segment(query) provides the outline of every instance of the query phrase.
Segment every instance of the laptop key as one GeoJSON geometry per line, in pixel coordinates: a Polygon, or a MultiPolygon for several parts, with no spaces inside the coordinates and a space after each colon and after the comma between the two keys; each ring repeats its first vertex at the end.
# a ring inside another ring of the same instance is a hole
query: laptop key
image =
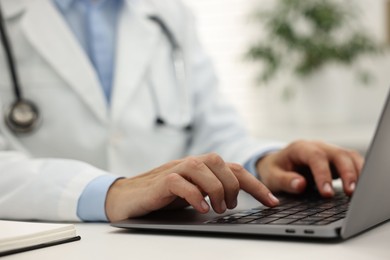
{"type": "Polygon", "coordinates": [[[254,220],[261,218],[260,216],[254,216],[250,215],[252,216],[248,216],[240,218],[240,219],[244,219],[249,221],[254,220]]]}
{"type": "Polygon", "coordinates": [[[249,215],[251,214],[243,213],[236,213],[232,215],[229,216],[236,217],[244,217],[249,215]]]}
{"type": "Polygon", "coordinates": [[[260,211],[251,215],[254,216],[260,216],[258,217],[268,216],[274,214],[271,212],[266,212],[260,211]]]}
{"type": "Polygon", "coordinates": [[[278,213],[274,213],[276,214],[269,215],[269,217],[282,218],[288,216],[288,214],[278,213]]]}
{"type": "Polygon", "coordinates": [[[289,224],[297,220],[294,219],[290,219],[282,218],[283,219],[279,219],[268,223],[269,224],[289,224]]]}
{"type": "Polygon", "coordinates": [[[230,223],[233,224],[246,224],[251,221],[252,221],[254,220],[244,219],[240,219],[236,220],[230,223]]]}
{"type": "Polygon", "coordinates": [[[305,218],[306,216],[299,215],[293,214],[294,215],[289,215],[283,218],[288,219],[295,219],[296,220],[305,218]]]}
{"type": "Polygon", "coordinates": [[[313,214],[312,216],[320,217],[325,218],[330,217],[335,215],[333,213],[329,213],[321,212],[319,213],[313,214]]]}
{"type": "Polygon", "coordinates": [[[288,210],[284,210],[280,213],[293,214],[294,214],[301,211],[300,209],[286,209],[288,210]]]}

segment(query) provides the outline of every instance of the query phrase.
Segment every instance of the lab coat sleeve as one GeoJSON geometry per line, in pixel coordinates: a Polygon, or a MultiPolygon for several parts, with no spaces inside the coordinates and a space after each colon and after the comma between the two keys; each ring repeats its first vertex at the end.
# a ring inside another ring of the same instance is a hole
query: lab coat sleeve
{"type": "Polygon", "coordinates": [[[0,136],[0,219],[35,220],[58,221],[81,221],[77,215],[77,208],[79,197],[87,185],[94,179],[107,173],[83,162],[73,160],[57,159],[52,158],[38,159],[32,158],[26,153],[15,149],[11,150],[4,137],[0,136]]]}
{"type": "Polygon", "coordinates": [[[253,139],[247,132],[241,120],[234,109],[225,99],[218,90],[218,82],[211,62],[199,42],[195,29],[193,16],[187,11],[187,27],[184,31],[184,49],[186,53],[188,68],[188,80],[192,94],[194,125],[194,130],[189,154],[199,154],[211,152],[215,152],[221,155],[225,161],[236,162],[242,164],[246,163],[254,156],[276,150],[281,149],[285,144],[267,139],[253,139]]]}

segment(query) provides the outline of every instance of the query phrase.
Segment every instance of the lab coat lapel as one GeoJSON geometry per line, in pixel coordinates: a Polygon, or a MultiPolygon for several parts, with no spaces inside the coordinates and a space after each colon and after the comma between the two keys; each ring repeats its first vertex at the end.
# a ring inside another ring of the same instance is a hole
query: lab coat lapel
{"type": "Polygon", "coordinates": [[[137,89],[141,84],[144,77],[147,77],[148,69],[151,63],[151,59],[158,45],[161,33],[158,27],[146,17],[150,14],[149,9],[139,3],[135,4],[130,4],[128,0],[123,9],[119,24],[116,69],[112,99],[112,108],[111,112],[114,120],[119,120],[121,114],[137,89]]]}
{"type": "Polygon", "coordinates": [[[90,108],[99,119],[103,121],[107,121],[107,105],[99,81],[95,72],[86,55],[68,27],[65,21],[57,12],[51,1],[45,0],[32,1],[29,5],[22,22],[23,31],[30,42],[36,49],[53,68],[68,84],[90,108]]]}

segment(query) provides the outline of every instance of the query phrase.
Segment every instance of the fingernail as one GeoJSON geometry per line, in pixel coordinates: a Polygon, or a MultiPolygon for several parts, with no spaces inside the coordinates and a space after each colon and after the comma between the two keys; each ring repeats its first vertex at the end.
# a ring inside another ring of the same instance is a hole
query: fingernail
{"type": "Polygon", "coordinates": [[[272,193],[268,193],[269,198],[271,199],[273,203],[278,203],[279,205],[279,201],[272,193]]]}
{"type": "Polygon", "coordinates": [[[226,211],[227,207],[225,201],[223,200],[221,204],[221,209],[223,212],[226,211]]]}
{"type": "Polygon", "coordinates": [[[294,179],[292,180],[290,186],[291,184],[291,188],[294,190],[298,190],[300,182],[300,180],[296,178],[297,179],[294,179]]]}
{"type": "Polygon", "coordinates": [[[204,211],[208,211],[209,210],[209,206],[205,200],[201,201],[201,206],[204,211]]]}
{"type": "Polygon", "coordinates": [[[354,191],[356,187],[356,183],[355,182],[351,182],[353,183],[350,183],[349,187],[350,191],[354,191]]]}
{"type": "Polygon", "coordinates": [[[329,183],[325,183],[323,186],[323,191],[326,193],[334,195],[333,194],[333,189],[329,183]]]}
{"type": "Polygon", "coordinates": [[[237,207],[238,202],[237,199],[233,201],[231,207],[232,205],[232,209],[236,207],[237,207]]]}

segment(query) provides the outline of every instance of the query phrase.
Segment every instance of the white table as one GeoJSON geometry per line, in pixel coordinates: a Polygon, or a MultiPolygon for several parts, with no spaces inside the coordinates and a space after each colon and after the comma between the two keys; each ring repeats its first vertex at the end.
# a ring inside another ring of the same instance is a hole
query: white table
{"type": "Polygon", "coordinates": [[[221,260],[278,259],[300,260],[307,259],[343,259],[363,260],[390,259],[390,221],[376,228],[349,240],[341,242],[308,242],[271,238],[208,236],[186,234],[152,233],[144,233],[128,231],[115,228],[103,223],[88,223],[76,224],[78,234],[82,237],[81,241],[36,250],[4,257],[3,260],[38,259],[43,260],[48,259],[52,260],[71,259],[92,259],[96,260],[105,259],[140,259],[171,260],[210,259],[221,260]]]}

